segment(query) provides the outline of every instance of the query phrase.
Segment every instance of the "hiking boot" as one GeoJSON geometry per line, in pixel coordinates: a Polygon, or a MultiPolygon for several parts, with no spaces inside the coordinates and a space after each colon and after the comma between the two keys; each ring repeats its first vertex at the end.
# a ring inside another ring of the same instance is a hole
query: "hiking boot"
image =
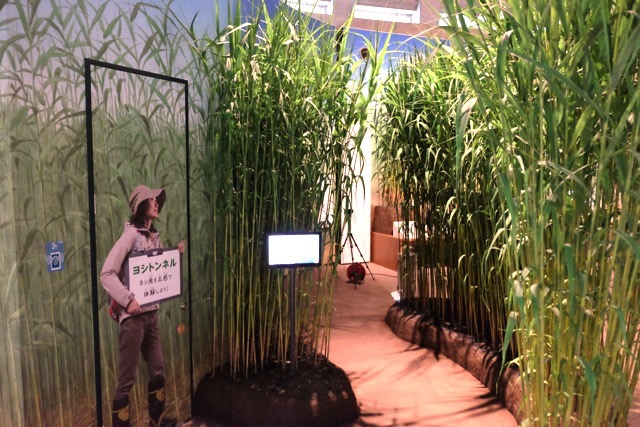
{"type": "Polygon", "coordinates": [[[148,387],[148,407],[150,419],[150,427],[173,427],[177,425],[177,420],[169,417],[164,413],[165,389],[165,381],[164,377],[156,377],[149,382],[148,387]]]}
{"type": "Polygon", "coordinates": [[[118,400],[114,400],[112,404],[112,427],[130,427],[130,407],[128,398],[118,400]]]}

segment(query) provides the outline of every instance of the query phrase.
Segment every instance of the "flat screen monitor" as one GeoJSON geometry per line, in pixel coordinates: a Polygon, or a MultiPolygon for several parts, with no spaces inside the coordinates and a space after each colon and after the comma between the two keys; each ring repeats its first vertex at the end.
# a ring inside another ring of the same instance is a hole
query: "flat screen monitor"
{"type": "Polygon", "coordinates": [[[320,266],[322,258],[322,245],[320,232],[309,232],[305,233],[266,233],[266,240],[267,262],[268,267],[276,268],[287,267],[305,267],[320,266]]]}

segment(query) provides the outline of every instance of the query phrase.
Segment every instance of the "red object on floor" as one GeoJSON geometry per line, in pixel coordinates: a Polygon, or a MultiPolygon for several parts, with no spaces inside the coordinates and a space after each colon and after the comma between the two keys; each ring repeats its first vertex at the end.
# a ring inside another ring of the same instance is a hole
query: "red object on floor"
{"type": "Polygon", "coordinates": [[[366,274],[364,267],[359,263],[352,263],[347,269],[347,277],[349,278],[349,282],[354,283],[360,283],[363,281],[366,274]]]}

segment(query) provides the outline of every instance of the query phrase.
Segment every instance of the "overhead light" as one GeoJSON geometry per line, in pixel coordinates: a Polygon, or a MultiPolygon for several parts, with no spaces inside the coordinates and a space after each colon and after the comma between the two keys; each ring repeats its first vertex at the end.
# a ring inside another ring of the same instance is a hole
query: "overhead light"
{"type": "Polygon", "coordinates": [[[383,21],[405,23],[420,23],[420,5],[416,10],[384,7],[361,5],[357,4],[354,8],[354,16],[355,18],[379,21],[383,21]]]}
{"type": "Polygon", "coordinates": [[[285,4],[291,8],[299,10],[304,13],[308,13],[326,15],[333,15],[333,0],[285,0],[285,4]]]}

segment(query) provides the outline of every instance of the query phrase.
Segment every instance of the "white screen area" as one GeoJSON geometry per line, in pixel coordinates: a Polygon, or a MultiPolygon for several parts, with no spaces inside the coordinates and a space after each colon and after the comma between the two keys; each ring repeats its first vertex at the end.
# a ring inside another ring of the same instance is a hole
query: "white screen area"
{"type": "Polygon", "coordinates": [[[307,234],[292,234],[268,235],[268,243],[267,241],[268,252],[267,257],[269,266],[286,265],[316,265],[320,264],[320,235],[315,233],[309,233],[307,234]]]}

